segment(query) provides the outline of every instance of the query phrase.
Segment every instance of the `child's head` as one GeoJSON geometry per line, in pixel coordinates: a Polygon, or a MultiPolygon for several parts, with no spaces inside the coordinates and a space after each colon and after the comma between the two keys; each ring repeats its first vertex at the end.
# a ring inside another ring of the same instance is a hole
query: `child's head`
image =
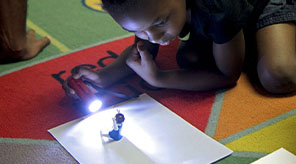
{"type": "Polygon", "coordinates": [[[149,40],[150,42],[165,45],[177,37],[181,31],[185,23],[186,19],[186,0],[102,0],[104,8],[122,28],[128,31],[133,32],[140,38],[145,40],[149,40]]]}
{"type": "Polygon", "coordinates": [[[119,124],[123,123],[125,119],[124,115],[123,114],[118,112],[115,117],[116,123],[119,124]]]}

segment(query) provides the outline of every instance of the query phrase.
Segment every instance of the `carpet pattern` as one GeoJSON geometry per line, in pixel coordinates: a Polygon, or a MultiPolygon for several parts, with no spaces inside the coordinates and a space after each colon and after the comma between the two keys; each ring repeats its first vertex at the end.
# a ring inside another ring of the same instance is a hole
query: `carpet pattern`
{"type": "MultiPolygon", "coordinates": [[[[70,75],[72,69],[80,65],[96,70],[101,68],[112,62],[126,46],[133,42],[134,37],[125,37],[130,35],[119,28],[107,14],[100,10],[100,1],[94,0],[71,1],[63,0],[53,0],[40,3],[36,0],[29,0],[29,15],[27,23],[28,28],[34,28],[39,36],[50,35],[53,43],[48,47],[37,57],[32,60],[12,64],[0,65],[0,153],[0,160],[5,163],[77,163],[50,135],[47,130],[54,127],[85,115],[78,103],[65,96],[61,84],[66,77],[70,75]]],[[[233,155],[218,162],[223,164],[236,163],[249,163],[282,147],[296,155],[296,97],[273,97],[260,94],[250,82],[246,75],[242,74],[237,85],[232,89],[200,93],[176,90],[156,88],[150,86],[137,76],[131,76],[108,88],[115,91],[131,94],[147,93],[191,124],[234,151],[233,155]]],[[[175,57],[178,41],[174,41],[170,46],[162,47],[156,61],[160,68],[165,69],[176,68],[175,57]]],[[[102,94],[102,98],[111,105],[120,101],[119,99],[114,99],[110,95],[102,94]]]]}

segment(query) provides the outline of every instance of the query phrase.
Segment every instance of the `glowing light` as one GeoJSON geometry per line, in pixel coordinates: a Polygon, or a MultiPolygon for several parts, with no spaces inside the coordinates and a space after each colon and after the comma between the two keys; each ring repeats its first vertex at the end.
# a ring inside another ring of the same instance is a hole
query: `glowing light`
{"type": "Polygon", "coordinates": [[[90,112],[95,112],[99,110],[102,106],[102,101],[101,101],[97,99],[93,101],[92,101],[88,107],[88,108],[90,112]]]}

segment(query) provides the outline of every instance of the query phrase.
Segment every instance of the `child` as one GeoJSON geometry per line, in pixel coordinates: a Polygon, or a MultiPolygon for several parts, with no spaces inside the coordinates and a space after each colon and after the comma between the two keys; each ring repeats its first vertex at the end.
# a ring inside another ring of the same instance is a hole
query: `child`
{"type": "MultiPolygon", "coordinates": [[[[104,8],[123,29],[135,33],[136,37],[135,44],[130,46],[112,63],[106,67],[96,72],[85,68],[79,68],[73,76],[75,78],[83,78],[101,87],[105,87],[134,72],[151,85],[157,87],[199,91],[204,91],[234,86],[242,71],[245,59],[246,39],[254,37],[253,41],[257,47],[254,52],[256,63],[245,63],[249,67],[254,68],[263,87],[269,92],[277,94],[291,93],[296,90],[296,4],[296,0],[183,0],[102,0],[104,8]],[[176,56],[180,69],[172,70],[159,70],[152,57],[157,53],[158,45],[168,45],[173,39],[190,35],[189,39],[181,42],[176,56]]],[[[73,90],[64,85],[67,92],[75,94],[73,90]]]]}
{"type": "MultiPolygon", "coordinates": [[[[102,131],[100,132],[102,139],[106,138],[108,140],[106,140],[107,142],[106,143],[113,141],[119,141],[123,136],[122,137],[121,132],[123,124],[123,123],[125,119],[124,115],[118,110],[117,109],[117,114],[112,118],[113,124],[113,129],[107,133],[103,133],[102,131]]],[[[103,141],[105,142],[104,139],[103,141]]]]}
{"type": "Polygon", "coordinates": [[[118,112],[114,118],[112,118],[113,122],[113,130],[109,131],[109,137],[110,137],[114,140],[118,141],[119,140],[123,137],[121,134],[122,125],[125,119],[124,115],[118,110],[118,112]]]}
{"type": "Polygon", "coordinates": [[[30,30],[26,33],[26,26],[27,4],[27,0],[1,0],[0,3],[0,63],[7,63],[30,59],[36,56],[43,48],[47,46],[50,42],[49,38],[45,37],[39,40],[35,38],[35,30],[30,30]]]}

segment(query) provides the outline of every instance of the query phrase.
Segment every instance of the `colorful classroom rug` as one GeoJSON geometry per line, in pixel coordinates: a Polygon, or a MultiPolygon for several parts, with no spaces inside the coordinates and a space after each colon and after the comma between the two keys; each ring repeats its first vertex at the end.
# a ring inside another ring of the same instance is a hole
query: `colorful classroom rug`
{"type": "MultiPolygon", "coordinates": [[[[50,35],[53,43],[48,47],[34,60],[0,66],[0,163],[77,163],[50,135],[47,130],[54,127],[85,115],[78,103],[67,97],[61,87],[61,83],[70,75],[72,69],[78,66],[84,66],[96,70],[101,68],[112,62],[127,46],[133,42],[133,37],[125,37],[131,34],[124,32],[113,22],[109,16],[100,10],[100,1],[93,0],[87,1],[81,1],[55,0],[49,1],[29,0],[29,7],[28,28],[34,28],[39,35],[50,35]]],[[[224,164],[250,163],[265,155],[283,147],[296,155],[296,97],[276,97],[263,95],[256,90],[250,82],[244,73],[235,87],[231,89],[200,93],[151,87],[136,75],[126,78],[107,89],[129,94],[147,93],[161,103],[166,106],[191,124],[234,151],[232,155],[218,162],[224,164]]],[[[174,41],[170,46],[161,47],[156,61],[160,68],[165,69],[176,68],[175,57],[178,41],[174,41]]],[[[110,94],[101,95],[111,104],[119,102],[119,99],[114,99],[110,94]]]]}

